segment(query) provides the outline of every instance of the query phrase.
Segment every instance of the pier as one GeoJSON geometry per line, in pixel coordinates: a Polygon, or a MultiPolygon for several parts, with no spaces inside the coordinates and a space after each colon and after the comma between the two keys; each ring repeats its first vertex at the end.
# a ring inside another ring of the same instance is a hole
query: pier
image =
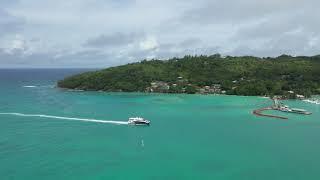
{"type": "Polygon", "coordinates": [[[287,119],[289,118],[285,117],[274,115],[263,114],[262,112],[268,110],[276,110],[281,112],[292,113],[298,114],[309,115],[313,113],[307,111],[303,109],[291,108],[288,107],[290,106],[285,105],[282,103],[278,101],[277,97],[273,97],[275,98],[272,98],[273,102],[273,105],[268,107],[258,109],[253,111],[253,114],[257,116],[261,116],[274,118],[281,119],[287,119]]]}

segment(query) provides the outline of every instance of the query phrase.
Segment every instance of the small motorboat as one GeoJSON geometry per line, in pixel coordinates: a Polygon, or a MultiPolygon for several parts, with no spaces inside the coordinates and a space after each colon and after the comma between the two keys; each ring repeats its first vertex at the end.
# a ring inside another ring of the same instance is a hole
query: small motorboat
{"type": "Polygon", "coordinates": [[[150,121],[145,119],[141,117],[131,117],[133,118],[129,118],[128,123],[128,124],[133,125],[148,125],[148,126],[150,125],[150,121]]]}

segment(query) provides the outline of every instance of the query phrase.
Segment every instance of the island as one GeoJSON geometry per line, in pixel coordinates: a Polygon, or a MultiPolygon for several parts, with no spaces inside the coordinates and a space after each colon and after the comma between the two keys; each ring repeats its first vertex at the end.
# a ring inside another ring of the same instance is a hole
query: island
{"type": "Polygon", "coordinates": [[[166,60],[161,60],[155,59],[142,61],[96,71],[79,74],[58,81],[57,86],[61,88],[90,91],[123,92],[152,92],[157,93],[220,94],[234,95],[255,96],[272,96],[277,95],[286,98],[301,98],[308,97],[314,94],[320,94],[320,55],[316,56],[298,56],[282,55],[278,57],[228,56],[223,56],[218,54],[207,56],[203,55],[195,56],[186,56],[179,58],[173,58],[166,60]]]}

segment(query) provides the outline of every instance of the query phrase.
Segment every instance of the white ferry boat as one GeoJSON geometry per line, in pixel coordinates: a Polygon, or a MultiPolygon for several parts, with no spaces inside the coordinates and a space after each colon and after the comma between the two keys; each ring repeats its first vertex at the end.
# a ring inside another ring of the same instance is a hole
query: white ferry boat
{"type": "Polygon", "coordinates": [[[148,125],[148,126],[150,125],[150,121],[145,119],[141,117],[131,117],[133,118],[129,118],[128,123],[128,124],[133,125],[148,125]]]}

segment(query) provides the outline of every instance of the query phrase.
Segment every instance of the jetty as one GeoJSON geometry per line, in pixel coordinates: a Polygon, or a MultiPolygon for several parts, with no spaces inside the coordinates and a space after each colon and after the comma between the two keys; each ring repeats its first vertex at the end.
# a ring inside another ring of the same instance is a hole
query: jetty
{"type": "Polygon", "coordinates": [[[313,113],[307,111],[303,109],[289,108],[289,106],[285,105],[278,101],[278,99],[276,97],[271,99],[273,100],[273,105],[271,106],[258,109],[254,110],[253,113],[254,115],[259,116],[275,118],[280,119],[287,119],[289,118],[275,115],[264,114],[261,112],[268,110],[275,110],[288,113],[294,113],[298,114],[309,115],[313,113]]]}
{"type": "Polygon", "coordinates": [[[253,114],[257,116],[269,117],[272,118],[283,119],[285,120],[289,118],[285,117],[279,116],[274,115],[264,114],[261,112],[268,110],[274,110],[273,107],[270,106],[270,107],[261,108],[253,111],[253,114]]]}

